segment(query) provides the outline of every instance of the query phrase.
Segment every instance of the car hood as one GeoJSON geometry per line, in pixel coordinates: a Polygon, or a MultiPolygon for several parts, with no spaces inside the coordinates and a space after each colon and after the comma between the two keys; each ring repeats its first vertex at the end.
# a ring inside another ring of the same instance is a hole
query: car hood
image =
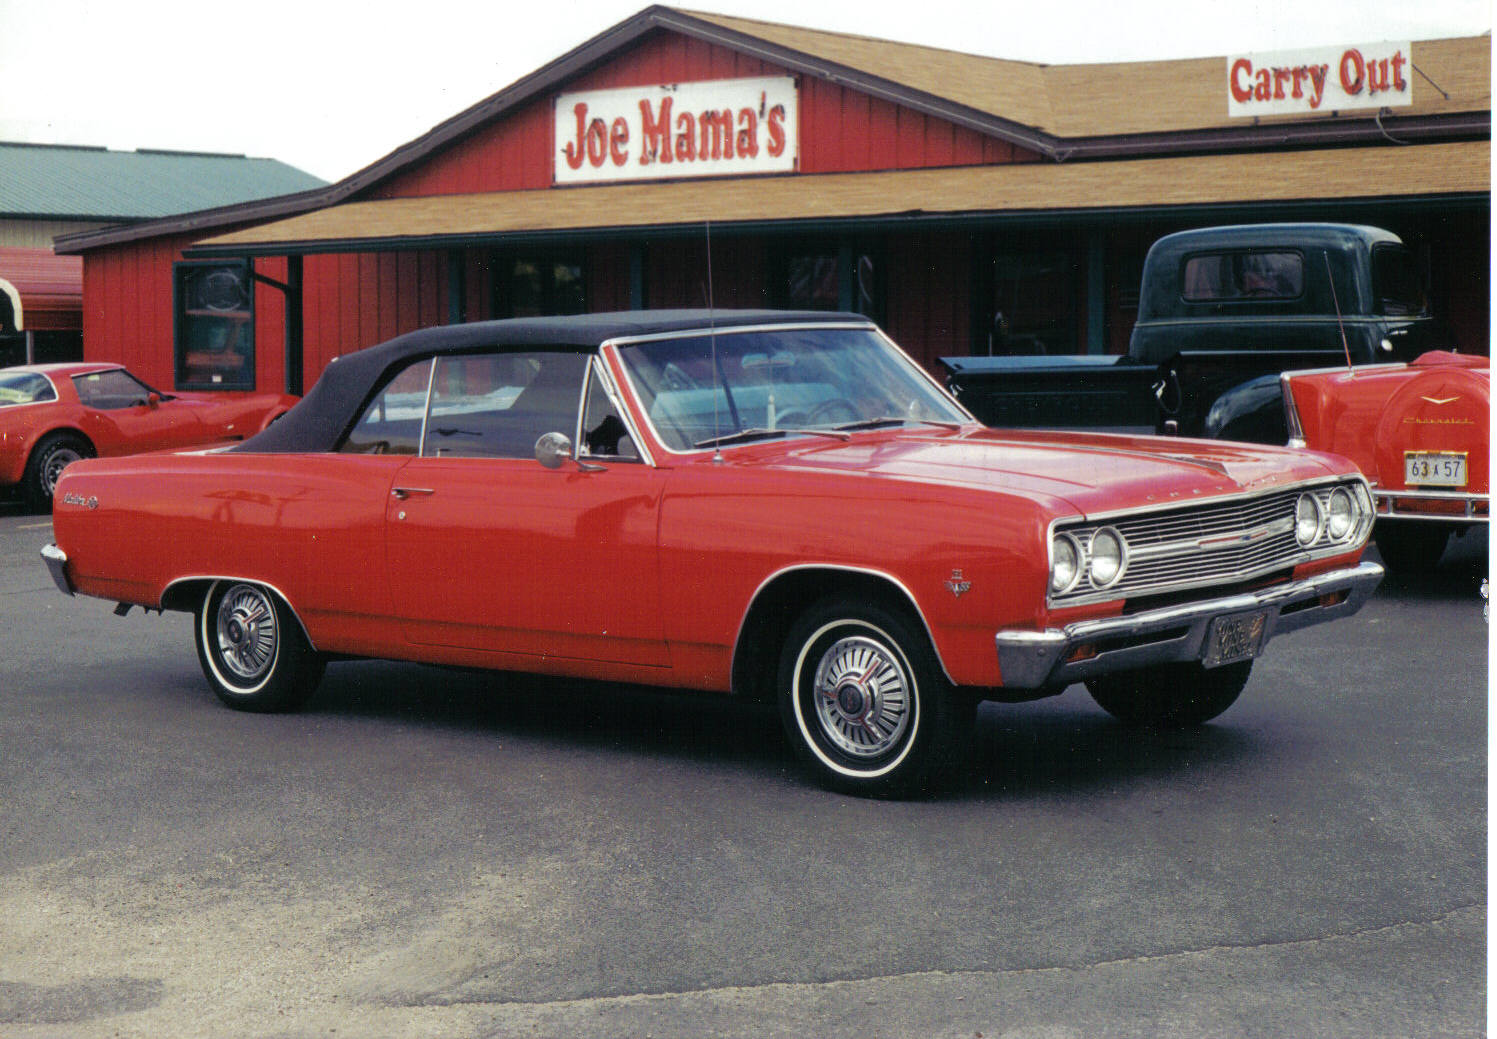
{"type": "Polygon", "coordinates": [[[1001,492],[1047,502],[1056,512],[1094,513],[1266,489],[1337,474],[1355,474],[1355,467],[1339,457],[1314,452],[1231,442],[1057,431],[967,430],[955,433],[907,429],[888,433],[860,434],[847,441],[788,441],[776,451],[755,452],[758,463],[785,469],[868,475],[1001,492]]]}

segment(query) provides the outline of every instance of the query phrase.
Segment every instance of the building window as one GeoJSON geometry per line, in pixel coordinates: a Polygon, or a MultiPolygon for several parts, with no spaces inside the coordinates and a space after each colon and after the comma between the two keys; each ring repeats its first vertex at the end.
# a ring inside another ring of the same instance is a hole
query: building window
{"type": "Polygon", "coordinates": [[[512,256],[497,265],[498,275],[495,285],[495,313],[506,318],[578,314],[587,312],[584,266],[578,258],[565,256],[512,256]]]}
{"type": "Polygon", "coordinates": [[[1185,301],[1207,303],[1244,300],[1291,299],[1300,296],[1303,290],[1303,257],[1297,252],[1250,251],[1199,255],[1186,258],[1182,275],[1182,294],[1185,301]]]}
{"type": "Polygon", "coordinates": [[[774,295],[778,305],[792,310],[852,311],[879,321],[882,317],[881,267],[875,249],[844,245],[835,247],[791,245],[781,253],[779,291],[774,295]]]}
{"type": "Polygon", "coordinates": [[[991,317],[985,352],[998,355],[1067,355],[1083,351],[1077,316],[1085,312],[1084,271],[1078,253],[1065,248],[1052,250],[998,251],[991,260],[991,317]]]}
{"type": "Polygon", "coordinates": [[[253,273],[248,261],[231,262],[183,262],[174,265],[175,351],[175,382],[178,389],[251,390],[255,388],[253,273]]]}

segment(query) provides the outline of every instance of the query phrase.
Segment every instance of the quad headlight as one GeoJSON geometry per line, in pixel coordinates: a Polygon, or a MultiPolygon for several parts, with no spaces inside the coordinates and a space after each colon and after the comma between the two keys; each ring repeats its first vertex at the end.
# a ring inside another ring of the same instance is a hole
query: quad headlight
{"type": "Polygon", "coordinates": [[[1115,528],[1105,527],[1092,532],[1089,536],[1083,535],[1085,542],[1068,533],[1056,534],[1051,545],[1050,590],[1053,595],[1061,595],[1071,591],[1083,584],[1099,590],[1112,586],[1119,580],[1126,569],[1128,554],[1126,541],[1115,528]]]}
{"type": "Polygon", "coordinates": [[[1334,541],[1342,541],[1348,538],[1357,526],[1357,514],[1356,505],[1351,494],[1344,487],[1338,487],[1330,494],[1326,524],[1327,535],[1334,541]]]}
{"type": "Polygon", "coordinates": [[[1050,574],[1050,589],[1053,594],[1062,594],[1074,588],[1078,581],[1081,571],[1081,552],[1079,544],[1076,539],[1066,534],[1060,534],[1055,537],[1052,543],[1050,574]]]}
{"type": "Polygon", "coordinates": [[[1108,527],[1096,531],[1091,537],[1088,549],[1088,566],[1090,579],[1093,585],[1099,588],[1105,588],[1115,583],[1122,573],[1126,564],[1126,545],[1121,535],[1114,528],[1108,527]]]}
{"type": "Polygon", "coordinates": [[[1324,521],[1324,517],[1320,503],[1312,492],[1300,494],[1296,504],[1295,515],[1295,538],[1301,546],[1308,547],[1314,544],[1321,537],[1324,521]]]}

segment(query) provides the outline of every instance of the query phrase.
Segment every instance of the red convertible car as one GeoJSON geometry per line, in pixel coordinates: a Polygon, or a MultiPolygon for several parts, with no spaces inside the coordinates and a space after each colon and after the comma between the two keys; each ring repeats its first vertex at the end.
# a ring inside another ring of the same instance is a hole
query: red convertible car
{"type": "Polygon", "coordinates": [[[894,795],[930,787],[956,773],[979,700],[1031,701],[1083,681],[1104,709],[1131,723],[1200,724],[1233,704],[1270,637],[1356,612],[1383,574],[1360,558],[1374,517],[1367,483],[1347,460],[1289,448],[1096,434],[1001,431],[983,427],[865,318],[847,314],[671,310],[477,323],[416,332],[334,361],[304,401],[263,434],[222,450],[79,462],[63,473],[54,506],[55,542],[42,553],[61,591],[195,615],[195,643],[208,684],[230,706],[254,711],[293,708],[311,693],[329,659],[376,657],[723,692],[778,702],[789,741],[824,783],[859,794],[894,795]]]}
{"type": "Polygon", "coordinates": [[[158,392],[115,363],[71,363],[0,368],[0,488],[19,488],[31,507],[44,510],[50,505],[57,480],[64,467],[82,458],[112,456],[246,439],[289,410],[298,398],[280,395],[172,394],[158,392]]]}
{"type": "Polygon", "coordinates": [[[1431,570],[1439,559],[1451,534],[1471,525],[1489,523],[1490,378],[1488,357],[1429,351],[1409,363],[1291,372],[1281,376],[1291,445],[1334,452],[1354,460],[1370,481],[1378,514],[1373,536],[1385,564],[1393,571],[1431,570]]]}

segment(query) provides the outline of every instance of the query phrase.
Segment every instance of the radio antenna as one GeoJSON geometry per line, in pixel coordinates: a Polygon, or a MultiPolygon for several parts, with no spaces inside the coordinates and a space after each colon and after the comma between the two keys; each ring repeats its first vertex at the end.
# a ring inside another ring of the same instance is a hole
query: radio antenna
{"type": "Polygon", "coordinates": [[[1334,283],[1334,278],[1328,256],[1328,252],[1322,253],[1325,264],[1338,323],[1338,327],[1347,364],[1349,370],[1354,368],[1344,327],[1344,323],[1334,283]]]}
{"type": "MultiPolygon", "coordinates": [[[[713,376],[713,435],[715,441],[721,436],[718,397],[720,375],[716,350],[711,241],[710,234],[710,220],[704,220],[706,253],[706,268],[707,278],[703,293],[708,311],[709,325],[710,360],[713,376]]],[[[713,463],[722,465],[721,444],[714,444],[713,463]]]]}

